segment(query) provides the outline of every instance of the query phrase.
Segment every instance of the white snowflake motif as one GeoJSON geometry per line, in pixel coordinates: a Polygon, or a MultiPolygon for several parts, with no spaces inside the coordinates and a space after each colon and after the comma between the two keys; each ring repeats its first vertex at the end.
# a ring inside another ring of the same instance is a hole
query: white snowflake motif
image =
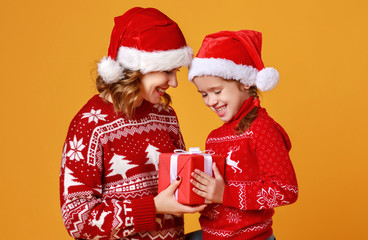
{"type": "Polygon", "coordinates": [[[217,219],[220,213],[220,212],[216,210],[219,206],[218,204],[213,207],[209,209],[208,208],[205,210],[204,211],[205,215],[212,220],[217,219]]]}
{"type": "Polygon", "coordinates": [[[165,112],[169,112],[171,111],[167,108],[163,107],[163,105],[161,104],[155,104],[154,107],[160,112],[163,110],[167,111],[165,112]]]}
{"type": "Polygon", "coordinates": [[[227,216],[227,219],[229,223],[235,222],[234,223],[236,224],[241,221],[241,215],[239,213],[235,213],[229,212],[227,216]]]}
{"type": "Polygon", "coordinates": [[[74,160],[79,161],[80,159],[84,159],[84,158],[81,152],[85,147],[85,145],[81,142],[83,142],[83,138],[82,138],[79,140],[77,140],[76,136],[74,136],[73,141],[69,141],[69,143],[71,150],[67,153],[67,157],[70,157],[70,160],[74,160]]]}
{"type": "Polygon", "coordinates": [[[281,204],[288,203],[287,201],[283,201],[284,199],[284,195],[280,194],[280,192],[269,187],[268,192],[264,189],[261,190],[257,195],[257,197],[259,197],[257,201],[261,205],[260,209],[267,208],[263,205],[266,205],[266,203],[269,208],[272,208],[280,205],[280,203],[277,202],[281,200],[281,204]]]}
{"type": "Polygon", "coordinates": [[[96,123],[98,123],[98,120],[106,121],[105,118],[107,115],[105,114],[101,114],[101,109],[99,109],[96,111],[93,109],[91,109],[91,112],[83,113],[83,115],[82,119],[84,118],[88,118],[88,123],[92,122],[93,120],[96,123]]]}

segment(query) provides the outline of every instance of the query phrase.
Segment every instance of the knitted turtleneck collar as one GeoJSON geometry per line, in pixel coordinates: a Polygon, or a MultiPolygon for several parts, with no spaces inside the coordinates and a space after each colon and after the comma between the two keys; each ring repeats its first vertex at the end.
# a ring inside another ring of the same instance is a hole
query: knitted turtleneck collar
{"type": "Polygon", "coordinates": [[[258,98],[253,98],[255,97],[251,96],[247,99],[246,99],[241,107],[238,112],[232,120],[227,123],[232,124],[236,124],[245,116],[255,107],[260,107],[260,102],[258,98]]]}

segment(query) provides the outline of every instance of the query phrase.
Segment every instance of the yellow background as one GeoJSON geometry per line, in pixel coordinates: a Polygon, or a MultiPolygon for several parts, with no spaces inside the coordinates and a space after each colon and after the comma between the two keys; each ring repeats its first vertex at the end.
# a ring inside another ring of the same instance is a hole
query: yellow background
{"type": "MultiPolygon", "coordinates": [[[[205,34],[226,30],[253,29],[263,32],[263,58],[265,65],[275,67],[281,74],[280,83],[274,91],[263,93],[262,104],[269,112],[288,132],[293,142],[291,154],[300,187],[300,196],[296,204],[276,209],[274,231],[279,240],[308,239],[366,239],[368,205],[367,156],[367,91],[368,23],[367,2],[363,0],[350,1],[344,0],[273,1],[269,0],[207,1],[190,0],[182,1],[160,0],[150,1],[98,0],[80,1],[20,0],[16,1],[2,1],[0,18],[1,88],[0,101],[1,105],[0,176],[1,196],[0,239],[70,239],[63,225],[59,209],[58,178],[62,147],[70,121],[82,105],[96,92],[94,84],[95,64],[99,59],[106,55],[114,16],[120,15],[133,6],[156,7],[178,22],[188,42],[196,53],[205,34]]],[[[186,80],[187,69],[182,69],[179,75],[179,88],[170,90],[187,146],[199,146],[203,149],[205,139],[210,130],[218,126],[220,121],[203,103],[194,86],[186,80]]],[[[198,230],[197,215],[186,215],[186,231],[198,230]]]]}

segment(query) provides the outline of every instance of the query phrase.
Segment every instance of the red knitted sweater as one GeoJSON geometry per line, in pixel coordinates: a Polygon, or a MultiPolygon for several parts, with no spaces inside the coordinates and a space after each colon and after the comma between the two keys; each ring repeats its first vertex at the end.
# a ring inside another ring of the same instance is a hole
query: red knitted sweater
{"type": "Polygon", "coordinates": [[[182,239],[184,235],[183,226],[183,218],[170,215],[156,215],[153,198],[157,193],[157,182],[158,155],[162,152],[171,152],[175,149],[185,149],[176,115],[172,108],[165,110],[160,106],[151,104],[145,101],[136,111],[134,120],[127,120],[122,114],[116,114],[111,103],[105,102],[100,96],[96,95],[88,101],[71,122],[64,146],[62,158],[60,177],[60,188],[61,210],[65,226],[72,237],[79,239],[118,239],[127,237],[123,239],[182,239]]]}
{"type": "Polygon", "coordinates": [[[254,107],[253,97],[246,100],[239,112],[232,121],[211,132],[206,141],[206,149],[213,150],[218,154],[227,156],[226,162],[225,179],[226,185],[222,204],[210,204],[201,214],[200,221],[203,232],[203,239],[248,239],[263,240],[268,238],[272,233],[272,217],[274,213],[274,207],[290,204],[296,201],[298,194],[297,182],[293,167],[289,157],[289,152],[291,145],[289,138],[284,129],[271,118],[263,108],[259,108],[258,114],[248,130],[239,135],[234,130],[241,119],[254,107]]]}

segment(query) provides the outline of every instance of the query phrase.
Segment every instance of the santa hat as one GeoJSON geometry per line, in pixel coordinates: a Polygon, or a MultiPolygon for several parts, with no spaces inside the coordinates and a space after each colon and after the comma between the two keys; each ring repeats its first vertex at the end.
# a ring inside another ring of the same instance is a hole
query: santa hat
{"type": "Polygon", "coordinates": [[[117,82],[124,77],[124,69],[134,70],[138,70],[143,74],[155,71],[167,71],[184,65],[188,66],[192,59],[193,53],[191,48],[187,46],[185,39],[178,25],[164,14],[158,10],[153,8],[144,8],[136,7],[129,10],[121,16],[114,18],[115,25],[112,31],[108,53],[108,57],[104,57],[98,64],[98,73],[106,83],[112,83],[117,82]]]}
{"type": "Polygon", "coordinates": [[[235,31],[223,31],[206,36],[198,53],[191,63],[189,70],[189,79],[191,82],[195,76],[217,76],[226,79],[231,79],[239,81],[244,84],[250,86],[255,86],[262,91],[268,91],[274,89],[279,80],[279,74],[277,70],[273,68],[265,68],[261,56],[261,52],[262,36],[260,32],[247,30],[235,31]]]}

